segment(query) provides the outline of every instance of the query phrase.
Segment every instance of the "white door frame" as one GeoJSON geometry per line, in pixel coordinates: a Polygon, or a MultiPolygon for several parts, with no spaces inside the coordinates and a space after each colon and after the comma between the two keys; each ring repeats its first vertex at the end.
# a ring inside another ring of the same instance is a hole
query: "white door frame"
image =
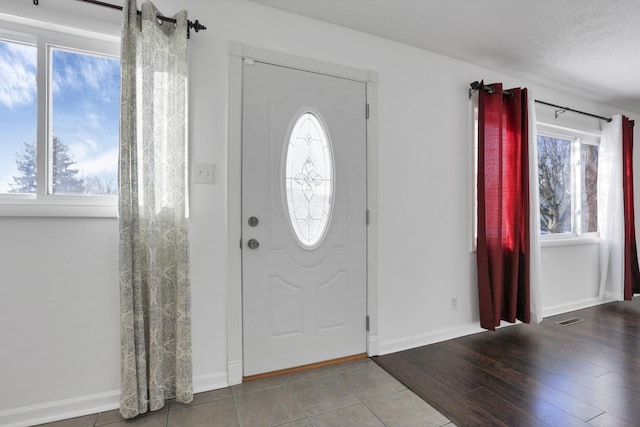
{"type": "Polygon", "coordinates": [[[243,62],[245,58],[358,81],[365,83],[369,108],[369,117],[367,124],[367,203],[370,214],[370,223],[367,229],[367,314],[369,318],[369,327],[367,333],[367,355],[373,356],[378,354],[377,255],[378,242],[377,185],[377,76],[375,72],[356,69],[295,56],[233,42],[229,46],[229,92],[227,166],[227,290],[227,338],[228,354],[227,379],[228,385],[241,384],[243,376],[242,319],[242,270],[240,242],[241,234],[241,171],[242,111],[242,76],[243,62]]]}

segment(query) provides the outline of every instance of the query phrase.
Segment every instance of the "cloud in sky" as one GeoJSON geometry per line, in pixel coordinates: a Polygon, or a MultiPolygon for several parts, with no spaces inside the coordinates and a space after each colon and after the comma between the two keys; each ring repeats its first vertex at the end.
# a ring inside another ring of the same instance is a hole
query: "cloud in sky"
{"type": "Polygon", "coordinates": [[[89,94],[97,100],[112,102],[119,100],[120,66],[118,59],[68,51],[58,49],[54,49],[52,58],[53,70],[52,86],[54,95],[89,94]]]}
{"type": "MultiPolygon", "coordinates": [[[[52,74],[48,76],[53,96],[51,100],[51,122],[53,134],[68,146],[75,162],[75,167],[85,176],[112,177],[117,174],[120,66],[119,59],[55,48],[51,50],[52,74]]],[[[37,64],[37,47],[17,43],[0,41],[0,194],[7,191],[15,170],[15,154],[21,150],[21,144],[26,141],[35,142],[37,90],[36,86],[37,64]]]]}
{"type": "Polygon", "coordinates": [[[0,42],[0,77],[0,105],[10,108],[35,102],[37,94],[36,80],[37,58],[36,47],[17,43],[0,42]]]}
{"type": "MultiPolygon", "coordinates": [[[[94,175],[111,174],[117,174],[118,156],[118,149],[116,148],[93,157],[85,158],[77,161],[73,168],[77,168],[80,172],[80,174],[94,175]]],[[[70,149],[74,150],[71,146],[70,149]]]]}
{"type": "Polygon", "coordinates": [[[52,58],[53,62],[53,131],[60,141],[68,146],[76,164],[72,167],[79,170],[81,175],[92,176],[117,174],[118,154],[118,136],[120,65],[116,59],[58,49],[54,49],[52,58]]]}
{"type": "Polygon", "coordinates": [[[76,162],[75,168],[82,169],[88,173],[95,174],[105,172],[111,173],[117,170],[118,136],[118,126],[117,115],[100,114],[97,106],[91,103],[83,104],[81,108],[76,109],[62,103],[54,114],[54,134],[59,138],[61,142],[68,146],[73,158],[76,162]],[[107,161],[111,162],[109,166],[107,161]]]}

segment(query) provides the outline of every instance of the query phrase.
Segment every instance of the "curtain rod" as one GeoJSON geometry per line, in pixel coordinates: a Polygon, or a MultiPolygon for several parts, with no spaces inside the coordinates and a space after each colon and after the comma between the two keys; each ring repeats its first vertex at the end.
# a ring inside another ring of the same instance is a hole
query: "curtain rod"
{"type": "MultiPolygon", "coordinates": [[[[104,2],[97,0],[76,0],[79,1],[84,2],[100,6],[119,10],[123,10],[123,6],[116,5],[109,3],[104,2]]],[[[201,24],[200,24],[198,20],[192,21],[188,20],[187,33],[187,38],[190,38],[190,30],[193,29],[197,32],[201,30],[205,30],[208,28],[201,24]]],[[[157,18],[158,19],[165,22],[176,23],[176,19],[158,15],[157,18]]],[[[141,11],[138,10],[136,14],[141,15],[141,11]]]]}
{"type": "MultiPolygon", "coordinates": [[[[541,104],[559,109],[555,113],[556,118],[561,114],[568,111],[592,117],[609,122],[613,120],[610,118],[597,115],[577,110],[567,107],[561,106],[536,99],[535,102],[541,104]]],[[[490,93],[494,93],[495,89],[489,85],[486,85],[482,82],[475,81],[475,82],[470,83],[469,93],[469,97],[471,97],[472,93],[478,91],[482,89],[490,93]]],[[[503,90],[503,95],[511,96],[511,92],[503,90]]]]}
{"type": "Polygon", "coordinates": [[[561,114],[568,111],[588,116],[596,118],[603,120],[607,122],[611,122],[613,118],[601,116],[585,112],[561,106],[536,99],[535,102],[541,104],[560,109],[555,111],[555,116],[556,118],[561,114]]]}

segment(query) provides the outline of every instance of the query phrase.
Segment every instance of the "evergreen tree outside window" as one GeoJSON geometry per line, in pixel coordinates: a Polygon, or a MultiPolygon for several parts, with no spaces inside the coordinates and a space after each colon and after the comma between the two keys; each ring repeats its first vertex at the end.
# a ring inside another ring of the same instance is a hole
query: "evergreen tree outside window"
{"type": "Polygon", "coordinates": [[[35,193],[37,184],[35,154],[35,144],[24,143],[21,152],[17,153],[15,159],[18,171],[18,175],[13,175],[13,181],[15,182],[9,184],[10,188],[9,192],[18,193],[35,193]]]}

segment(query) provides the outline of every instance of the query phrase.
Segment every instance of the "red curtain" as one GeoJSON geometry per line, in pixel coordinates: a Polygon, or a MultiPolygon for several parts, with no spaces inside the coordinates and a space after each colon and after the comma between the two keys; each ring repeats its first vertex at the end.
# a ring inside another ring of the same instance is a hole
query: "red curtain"
{"type": "Polygon", "coordinates": [[[528,127],[527,89],[509,89],[510,94],[503,94],[501,83],[489,85],[494,91],[480,90],[478,110],[478,211],[477,263],[480,323],[483,328],[493,330],[504,320],[512,322],[518,319],[526,323],[530,322],[530,308],[529,199],[528,127]]]}
{"type": "Polygon", "coordinates": [[[640,292],[640,273],[638,262],[634,216],[633,161],[633,132],[634,122],[623,116],[622,121],[623,180],[624,220],[625,225],[624,232],[624,300],[632,300],[633,294],[640,292]]]}

